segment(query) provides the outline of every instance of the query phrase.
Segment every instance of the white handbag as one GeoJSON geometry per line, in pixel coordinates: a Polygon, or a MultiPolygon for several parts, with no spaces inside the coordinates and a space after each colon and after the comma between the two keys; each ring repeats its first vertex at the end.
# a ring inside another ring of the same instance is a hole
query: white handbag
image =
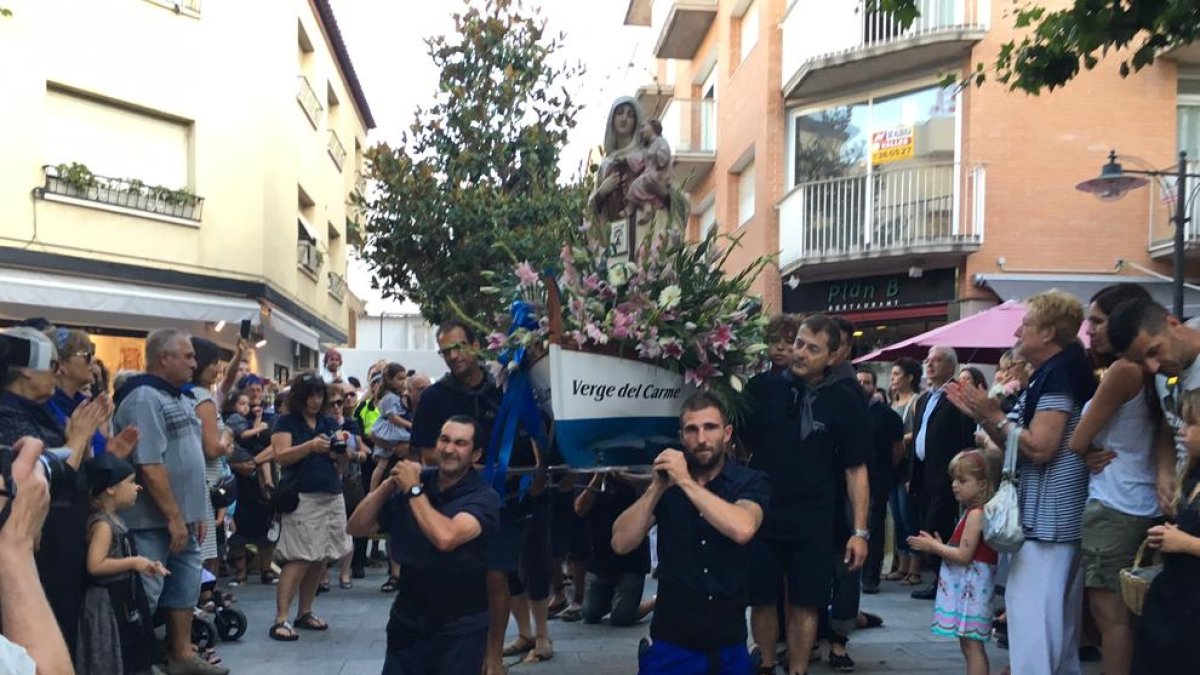
{"type": "Polygon", "coordinates": [[[1019,447],[1020,426],[1014,426],[1007,437],[1003,468],[999,487],[995,495],[988,501],[983,510],[983,538],[994,550],[1004,553],[1015,553],[1023,544],[1025,537],[1021,524],[1016,466],[1019,447]]]}

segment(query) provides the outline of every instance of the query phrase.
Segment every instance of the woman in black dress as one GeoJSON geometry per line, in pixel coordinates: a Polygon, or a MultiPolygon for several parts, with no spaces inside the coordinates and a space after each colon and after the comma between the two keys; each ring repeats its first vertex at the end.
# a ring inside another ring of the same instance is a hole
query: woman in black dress
{"type": "Polygon", "coordinates": [[[1162,551],[1163,569],[1153,582],[1146,596],[1136,636],[1132,671],[1133,675],[1150,675],[1195,674],[1200,662],[1200,390],[1185,394],[1183,410],[1184,425],[1181,431],[1189,450],[1189,466],[1183,477],[1175,522],[1149,528],[1149,546],[1162,551]]]}

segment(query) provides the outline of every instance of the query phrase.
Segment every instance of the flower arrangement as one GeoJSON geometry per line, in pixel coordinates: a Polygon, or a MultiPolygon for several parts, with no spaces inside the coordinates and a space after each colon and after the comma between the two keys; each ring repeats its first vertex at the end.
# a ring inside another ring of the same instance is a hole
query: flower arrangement
{"type": "Polygon", "coordinates": [[[753,281],[772,258],[763,256],[737,274],[727,274],[723,268],[740,238],[711,233],[699,242],[687,242],[663,232],[650,236],[630,260],[611,258],[604,242],[598,241],[584,227],[576,238],[562,247],[559,274],[540,274],[527,262],[518,262],[512,272],[484,273],[495,284],[481,289],[487,293],[520,300],[534,316],[514,326],[509,312],[497,315],[496,324],[507,330],[490,333],[487,348],[493,352],[544,349],[550,338],[546,283],[557,283],[561,300],[563,346],[636,359],[682,374],[686,383],[717,394],[728,400],[735,399],[747,380],[764,368],[767,347],[764,335],[767,319],[761,313],[761,299],[749,293],[753,281]]]}

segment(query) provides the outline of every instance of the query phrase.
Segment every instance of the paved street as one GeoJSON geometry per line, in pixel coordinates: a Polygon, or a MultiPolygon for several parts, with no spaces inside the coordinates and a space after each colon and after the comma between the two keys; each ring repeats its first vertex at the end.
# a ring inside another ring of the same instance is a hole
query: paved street
{"type": "MultiPolygon", "coordinates": [[[[303,632],[298,643],[282,643],[269,640],[266,634],[273,618],[274,590],[254,583],[238,590],[239,606],[248,614],[249,632],[240,642],[223,644],[219,651],[233,672],[260,675],[379,675],[385,645],[384,630],[391,597],[377,590],[385,578],[381,569],[370,569],[366,580],[356,580],[356,588],[345,592],[336,587],[318,599],[317,613],[333,625],[328,633],[303,632]]],[[[924,675],[962,673],[964,667],[956,642],[935,637],[927,630],[933,603],[908,599],[908,588],[885,582],[881,595],[864,597],[864,609],[884,616],[885,627],[859,632],[851,637],[850,652],[858,666],[855,672],[924,675]]],[[[543,664],[517,666],[510,671],[516,675],[560,674],[627,675],[636,671],[635,653],[639,639],[647,633],[647,623],[624,629],[551,621],[551,633],[556,649],[556,658],[543,664]]],[[[1006,663],[1006,652],[991,645],[992,669],[998,672],[1006,663]]],[[[813,674],[833,672],[825,662],[810,669],[813,674]]],[[[1094,675],[1099,672],[1098,664],[1085,664],[1084,673],[1094,675]]],[[[515,624],[510,624],[510,637],[515,634],[515,624]]]]}

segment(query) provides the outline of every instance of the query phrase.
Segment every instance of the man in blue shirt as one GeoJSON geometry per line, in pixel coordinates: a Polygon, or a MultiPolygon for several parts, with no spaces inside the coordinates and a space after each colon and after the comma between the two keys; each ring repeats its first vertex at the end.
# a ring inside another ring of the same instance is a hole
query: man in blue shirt
{"type": "Polygon", "coordinates": [[[613,523],[612,548],[617,555],[629,554],[643,541],[652,525],[658,523],[659,587],[650,633],[653,643],[639,657],[640,675],[708,672],[728,675],[748,673],[751,667],[746,647],[745,612],[749,598],[750,542],[761,525],[771,486],[763,473],[742,467],[727,452],[733,429],[719,401],[707,393],[697,393],[683,404],[680,433],[685,450],[666,449],[654,461],[655,477],[646,492],[613,523]]]}
{"type": "Polygon", "coordinates": [[[472,418],[455,414],[443,424],[435,445],[436,469],[423,469],[418,462],[402,461],[393,469],[391,476],[361,502],[346,526],[351,536],[368,536],[379,528],[388,531],[396,545],[392,553],[401,570],[387,631],[388,646],[383,675],[479,675],[483,666],[489,621],[487,583],[488,546],[499,527],[500,497],[472,467],[481,456],[479,425],[472,418]]]}

